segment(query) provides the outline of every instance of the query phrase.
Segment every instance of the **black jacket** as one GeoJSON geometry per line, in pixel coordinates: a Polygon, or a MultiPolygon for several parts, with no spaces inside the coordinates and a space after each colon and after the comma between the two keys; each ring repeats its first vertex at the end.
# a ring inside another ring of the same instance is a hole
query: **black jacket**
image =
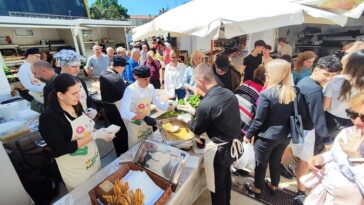
{"type": "Polygon", "coordinates": [[[112,103],[113,103],[120,100],[123,96],[126,86],[124,82],[121,78],[115,71],[111,70],[106,70],[101,72],[99,80],[100,80],[100,88],[102,100],[103,102],[112,103]]]}
{"type": "Polygon", "coordinates": [[[240,130],[241,124],[238,101],[234,94],[229,90],[216,85],[209,89],[203,99],[199,105],[196,110],[196,116],[195,120],[189,123],[189,127],[195,134],[200,135],[205,132],[206,132],[209,138],[217,137],[227,142],[229,142],[236,138],[240,137],[240,130]]]}
{"type": "MultiPolygon", "coordinates": [[[[65,113],[71,120],[75,120],[68,113],[64,112],[57,101],[48,106],[46,110],[42,113],[39,119],[39,131],[41,135],[45,140],[48,146],[51,148],[53,156],[56,157],[62,156],[62,155],[75,152],[77,149],[77,141],[71,141],[72,137],[72,128],[70,123],[65,116],[65,113]]],[[[79,103],[79,108],[77,113],[80,117],[82,114],[81,106],[79,103]]]]}
{"type": "MultiPolygon", "coordinates": [[[[258,104],[256,112],[255,117],[247,132],[246,137],[249,138],[256,136],[272,140],[280,140],[286,138],[290,132],[290,116],[294,116],[294,106],[293,102],[287,104],[283,104],[279,103],[279,99],[276,93],[277,92],[275,87],[262,91],[259,97],[258,104]]],[[[305,111],[305,103],[302,97],[298,93],[298,108],[299,114],[301,114],[304,119],[306,115],[305,111]]],[[[297,88],[297,94],[299,91],[297,88]]]]}

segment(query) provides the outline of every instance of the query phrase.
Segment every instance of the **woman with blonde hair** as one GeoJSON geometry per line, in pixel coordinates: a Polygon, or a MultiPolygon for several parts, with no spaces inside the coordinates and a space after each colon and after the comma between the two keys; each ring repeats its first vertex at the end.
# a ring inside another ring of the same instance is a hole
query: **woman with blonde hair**
{"type": "MultiPolygon", "coordinates": [[[[247,133],[244,138],[245,143],[251,143],[253,137],[255,136],[254,143],[254,147],[256,163],[255,172],[255,179],[254,184],[245,184],[244,187],[252,197],[259,198],[262,190],[265,185],[271,194],[274,194],[277,187],[280,181],[280,162],[284,151],[290,140],[288,136],[290,132],[290,116],[294,116],[294,102],[297,96],[297,90],[292,85],[291,65],[287,61],[280,59],[276,59],[267,64],[266,79],[266,89],[260,94],[258,105],[254,119],[249,128],[247,133]],[[265,175],[268,164],[269,164],[270,175],[271,181],[265,181],[265,175]]],[[[304,103],[299,97],[297,100],[300,115],[303,114],[304,103]]]]}
{"type": "Polygon", "coordinates": [[[199,50],[196,50],[192,52],[190,61],[191,65],[186,68],[183,79],[183,84],[184,88],[192,94],[193,93],[195,93],[195,88],[196,90],[193,74],[193,69],[199,65],[200,64],[205,62],[205,56],[203,52],[199,50]]]}
{"type": "Polygon", "coordinates": [[[292,71],[294,84],[297,85],[298,82],[305,77],[307,77],[311,75],[312,71],[312,67],[315,60],[317,56],[314,52],[310,51],[306,51],[301,53],[297,57],[294,70],[292,71]]]}

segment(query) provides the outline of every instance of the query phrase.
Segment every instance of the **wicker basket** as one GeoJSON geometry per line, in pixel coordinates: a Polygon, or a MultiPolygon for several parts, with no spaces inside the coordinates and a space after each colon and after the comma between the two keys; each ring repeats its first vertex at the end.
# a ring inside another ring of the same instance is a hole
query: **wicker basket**
{"type": "MultiPolygon", "coordinates": [[[[153,182],[165,191],[164,193],[155,204],[156,205],[162,205],[166,203],[170,197],[172,192],[171,185],[171,183],[161,177],[150,171],[137,164],[131,163],[123,163],[119,169],[114,173],[106,178],[105,180],[108,180],[113,183],[117,180],[119,180],[125,176],[129,171],[130,170],[141,171],[145,171],[148,175],[153,181],[153,182]]],[[[103,192],[99,186],[102,182],[96,186],[91,190],[89,192],[89,196],[93,205],[99,205],[99,203],[97,199],[101,200],[104,204],[107,204],[105,200],[103,199],[102,194],[103,192]]]]}

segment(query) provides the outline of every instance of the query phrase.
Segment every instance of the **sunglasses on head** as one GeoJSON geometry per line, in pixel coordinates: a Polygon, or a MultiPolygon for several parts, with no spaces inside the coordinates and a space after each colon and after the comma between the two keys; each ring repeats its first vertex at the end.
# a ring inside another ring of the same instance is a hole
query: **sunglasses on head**
{"type": "Polygon", "coordinates": [[[352,120],[355,120],[358,116],[364,123],[364,115],[359,114],[359,113],[354,111],[350,109],[346,109],[347,117],[348,117],[352,120]]]}

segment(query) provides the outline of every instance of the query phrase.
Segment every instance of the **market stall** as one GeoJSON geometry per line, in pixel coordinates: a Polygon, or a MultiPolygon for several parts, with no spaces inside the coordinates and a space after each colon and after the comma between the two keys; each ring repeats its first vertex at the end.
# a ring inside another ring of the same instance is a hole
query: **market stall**
{"type": "MultiPolygon", "coordinates": [[[[198,198],[200,194],[206,190],[205,178],[203,165],[202,160],[202,150],[194,146],[194,153],[190,153],[185,160],[186,164],[185,165],[178,181],[178,185],[167,202],[167,204],[176,205],[182,204],[187,205],[191,204],[198,198]]],[[[88,192],[96,186],[101,182],[108,176],[112,174],[120,168],[120,163],[125,162],[132,162],[142,142],[134,146],[127,152],[122,155],[79,186],[75,189],[54,203],[57,205],[70,205],[74,204],[81,205],[91,204],[91,201],[88,192]]],[[[161,142],[163,138],[158,133],[154,133],[149,139],[161,142]]]]}

